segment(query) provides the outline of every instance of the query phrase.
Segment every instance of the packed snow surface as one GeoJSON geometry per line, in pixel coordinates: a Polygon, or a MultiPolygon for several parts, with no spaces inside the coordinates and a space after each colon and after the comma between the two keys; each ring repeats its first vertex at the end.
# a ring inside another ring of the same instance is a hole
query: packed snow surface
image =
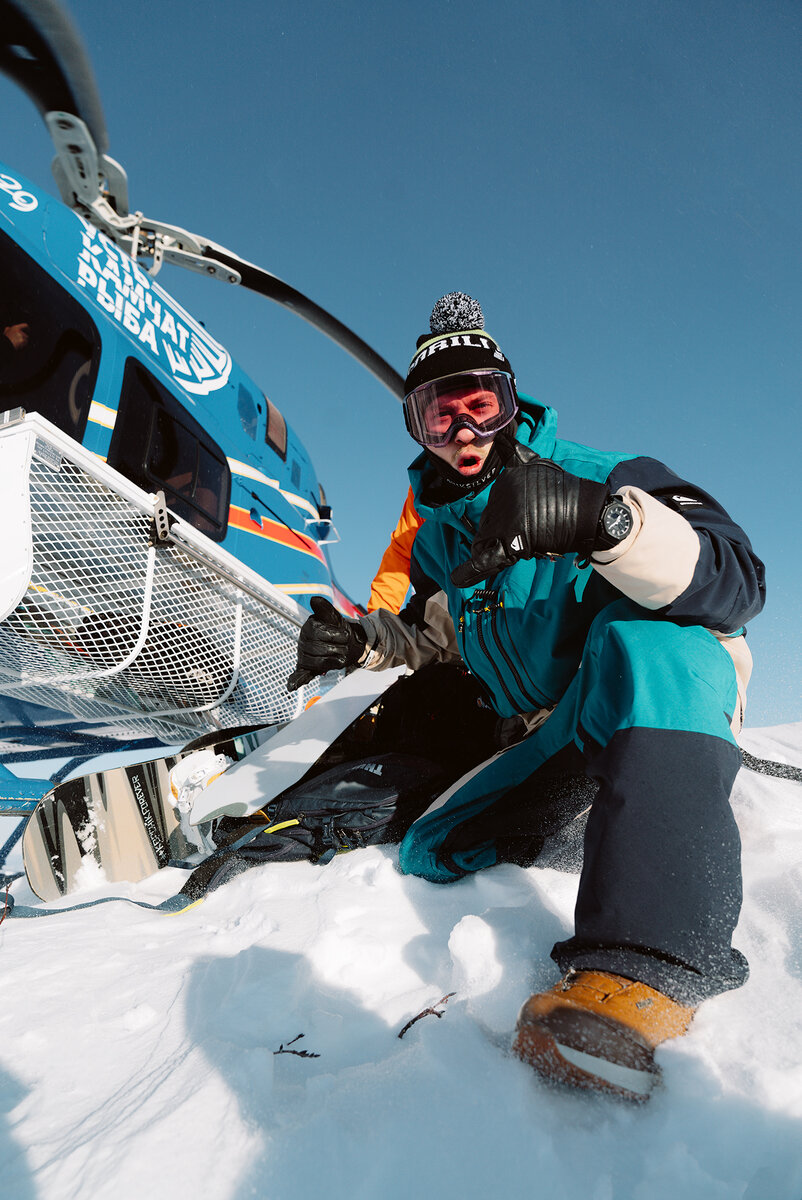
{"type": "MultiPolygon", "coordinates": [[[[521,1001],[557,978],[549,948],[570,931],[578,876],[549,868],[501,866],[447,887],[399,875],[393,847],[371,848],[339,857],[327,866],[285,864],[253,869],[180,916],[152,913],[121,902],[42,920],[5,920],[0,929],[3,988],[0,1012],[0,1188],[8,1200],[156,1200],[185,1196],[231,1200],[254,1196],[278,1200],[539,1197],[586,1200],[802,1200],[802,785],[741,771],[733,802],[744,844],[745,903],[734,943],[750,958],[749,984],[701,1006],[689,1035],[658,1050],[665,1084],[644,1109],[548,1087],[509,1053],[511,1033],[521,1001]],[[408,1021],[430,1007],[431,1011],[398,1036],[408,1021]]],[[[741,743],[753,754],[802,765],[801,724],[745,733],[741,743]]],[[[178,890],[183,873],[167,870],[124,893],[156,901],[178,890]]],[[[38,903],[20,880],[11,888],[19,903],[38,903]]],[[[80,900],[113,892],[90,881],[80,900]]]]}

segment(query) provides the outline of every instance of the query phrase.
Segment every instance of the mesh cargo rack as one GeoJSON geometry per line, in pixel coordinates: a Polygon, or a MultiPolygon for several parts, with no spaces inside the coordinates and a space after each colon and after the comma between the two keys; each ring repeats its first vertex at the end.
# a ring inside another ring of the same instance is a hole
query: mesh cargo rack
{"type": "Polygon", "coordinates": [[[4,547],[0,604],[0,693],[65,711],[91,724],[112,722],[174,743],[210,729],[286,721],[298,713],[320,689],[316,682],[289,695],[284,684],[295,664],[298,633],[307,613],[299,605],[186,523],[171,517],[168,530],[162,496],[147,494],[39,416],[17,410],[0,417],[0,483],[4,547]]]}

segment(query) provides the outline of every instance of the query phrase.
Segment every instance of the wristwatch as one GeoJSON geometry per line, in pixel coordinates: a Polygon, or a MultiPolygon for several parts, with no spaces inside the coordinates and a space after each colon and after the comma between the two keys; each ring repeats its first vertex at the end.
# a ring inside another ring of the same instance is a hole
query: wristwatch
{"type": "Polygon", "coordinates": [[[610,549],[622,542],[632,531],[634,524],[634,519],[630,508],[619,495],[613,495],[607,502],[602,510],[594,547],[595,551],[610,549]]]}

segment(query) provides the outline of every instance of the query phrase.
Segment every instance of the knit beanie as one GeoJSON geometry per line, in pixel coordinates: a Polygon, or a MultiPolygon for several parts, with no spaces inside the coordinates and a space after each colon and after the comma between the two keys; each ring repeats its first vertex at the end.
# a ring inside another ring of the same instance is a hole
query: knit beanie
{"type": "MultiPolygon", "coordinates": [[[[492,369],[510,374],[515,389],[515,378],[510,364],[497,343],[484,329],[484,317],[479,303],[465,293],[453,292],[442,296],[434,306],[430,320],[430,333],[420,336],[405,382],[405,396],[422,384],[454,374],[482,369],[492,369]]],[[[425,502],[436,507],[483,488],[496,476],[514,452],[516,423],[512,422],[497,433],[481,474],[466,478],[429,449],[423,451],[436,474],[426,487],[425,502]]]]}
{"type": "Polygon", "coordinates": [[[510,374],[515,387],[514,374],[509,362],[496,341],[485,330],[482,310],[479,303],[463,292],[452,292],[439,299],[433,308],[430,320],[430,333],[418,337],[416,350],[409,367],[404,387],[405,396],[422,384],[454,374],[488,368],[510,374]]]}

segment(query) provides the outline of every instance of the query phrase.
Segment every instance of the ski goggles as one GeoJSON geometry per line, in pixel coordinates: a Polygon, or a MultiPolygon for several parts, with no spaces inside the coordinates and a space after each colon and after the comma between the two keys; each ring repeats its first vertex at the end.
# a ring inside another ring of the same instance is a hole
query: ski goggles
{"type": "Polygon", "coordinates": [[[461,428],[467,428],[480,438],[489,438],[511,422],[517,411],[517,400],[512,378],[506,373],[488,368],[449,376],[423,384],[407,395],[404,400],[404,411],[407,428],[414,440],[425,447],[441,447],[447,444],[461,428]]]}

